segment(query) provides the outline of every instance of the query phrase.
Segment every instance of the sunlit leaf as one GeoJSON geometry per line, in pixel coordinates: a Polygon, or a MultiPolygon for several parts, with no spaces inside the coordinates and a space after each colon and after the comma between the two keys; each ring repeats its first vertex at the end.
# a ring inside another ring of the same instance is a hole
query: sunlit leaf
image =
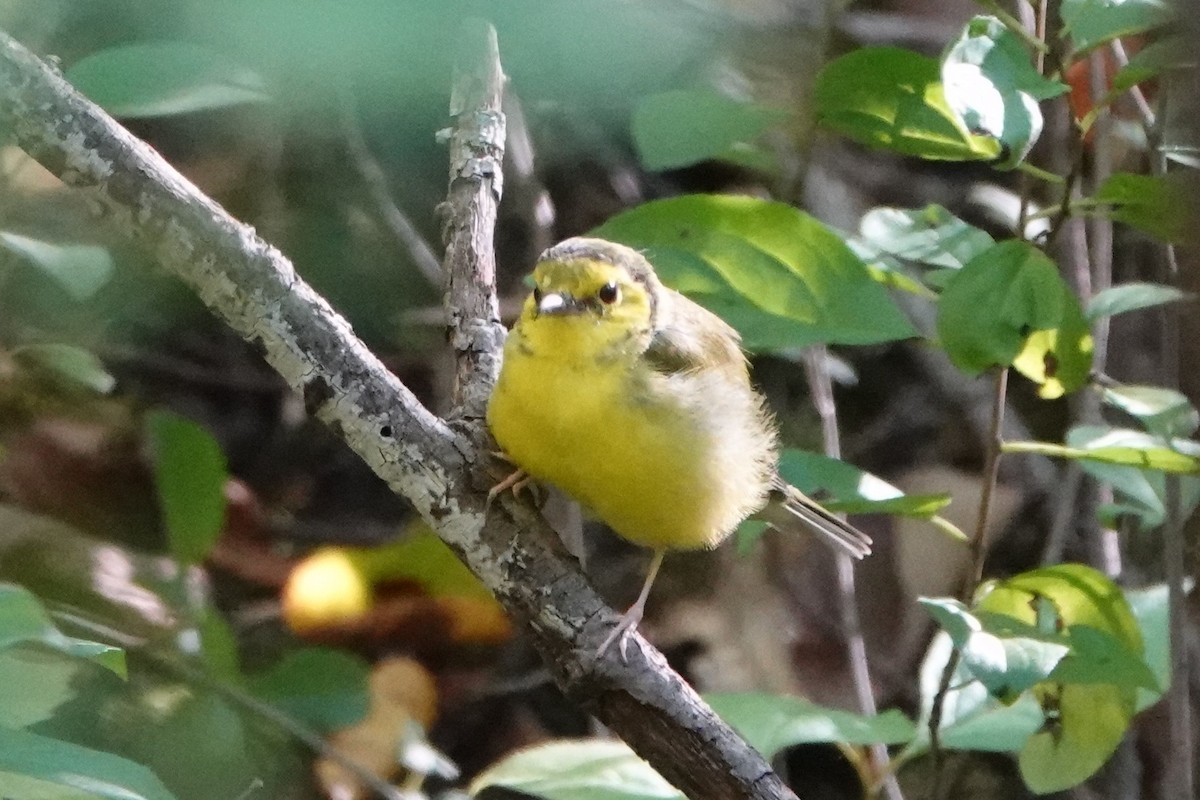
{"type": "Polygon", "coordinates": [[[102,394],[108,394],[115,386],[116,380],[105,368],[102,362],[92,353],[84,349],[70,345],[52,343],[27,345],[14,349],[13,356],[19,363],[40,368],[71,384],[78,385],[102,394]]]}
{"type": "Polygon", "coordinates": [[[779,469],[784,479],[816,498],[830,511],[846,513],[883,513],[928,518],[949,504],[950,498],[948,494],[906,495],[894,486],[843,461],[813,453],[788,448],[781,455],[779,469]]]}
{"type": "Polygon", "coordinates": [[[621,741],[597,740],[557,741],[528,748],[509,755],[477,776],[470,786],[470,793],[475,796],[492,785],[550,800],[683,800],[684,795],[673,787],[621,741]]]}
{"type": "Polygon", "coordinates": [[[985,231],[961,221],[940,205],[929,205],[922,209],[902,209],[883,207],[872,209],[860,220],[858,241],[871,251],[892,256],[903,261],[931,267],[957,269],[996,243],[985,231]]]}
{"type": "Polygon", "coordinates": [[[111,800],[174,800],[174,796],[148,768],[115,755],[24,731],[0,728],[0,782],[6,786],[5,796],[31,798],[38,800],[77,800],[81,798],[111,800]],[[36,794],[12,794],[18,791],[6,778],[11,775],[23,780],[25,787],[35,787],[36,794]]]}
{"type": "Polygon", "coordinates": [[[645,204],[610,219],[594,234],[644,251],[664,283],[719,314],[741,332],[747,349],[758,350],[801,346],[818,342],[865,344],[914,336],[914,331],[864,265],[834,233],[806,214],[784,204],[747,197],[707,195],[692,195],[645,204]]]}
{"type": "Polygon", "coordinates": [[[642,98],[635,109],[632,121],[633,137],[643,164],[648,170],[666,170],[690,165],[707,159],[721,158],[736,146],[751,143],[765,131],[786,117],[783,112],[731,99],[712,90],[694,89],[663,92],[642,98]]]}
{"type": "Polygon", "coordinates": [[[1169,446],[1157,437],[1135,430],[1094,426],[1079,426],[1074,431],[1078,444],[1073,445],[1071,439],[1064,445],[1042,442],[1007,442],[1001,447],[1004,453],[1034,453],[1056,457],[1093,460],[1104,463],[1186,474],[1200,472],[1200,453],[1193,452],[1197,447],[1188,440],[1174,439],[1169,446]]]}
{"type": "Polygon", "coordinates": [[[1043,77],[1033,65],[1030,52],[1020,38],[994,16],[976,16],[967,23],[961,36],[942,57],[941,74],[947,105],[962,121],[967,130],[992,137],[1002,144],[1005,155],[998,167],[1013,167],[1022,161],[1040,135],[1043,122],[1038,102],[1067,92],[1067,85],[1043,77]]]}
{"type": "Polygon", "coordinates": [[[271,99],[263,79],[253,71],[238,64],[232,56],[201,45],[180,41],[160,41],[122,45],[100,51],[82,59],[67,70],[66,76],[73,85],[114,116],[122,118],[150,117],[183,114],[249,103],[264,102],[271,99]]]}
{"type": "Polygon", "coordinates": [[[1020,693],[1048,677],[1070,649],[1067,645],[1050,637],[1040,637],[1032,630],[1013,635],[1010,631],[988,629],[984,620],[972,613],[960,602],[947,598],[920,598],[919,602],[949,635],[961,654],[963,666],[996,697],[1010,702],[1020,693]]]}
{"type": "Polygon", "coordinates": [[[1041,729],[1029,738],[1017,758],[1022,777],[1030,789],[1039,794],[1065,790],[1081,783],[1096,773],[1108,760],[1124,737],[1133,713],[1133,690],[1109,685],[1064,684],[1050,686],[1042,695],[1040,699],[1046,719],[1041,729]]]}
{"type": "Polygon", "coordinates": [[[1053,262],[1031,244],[1011,239],[982,252],[948,280],[939,304],[938,333],[953,363],[971,375],[995,365],[1014,365],[1024,374],[1039,383],[1043,397],[1055,397],[1085,385],[1091,366],[1092,341],[1074,293],[1066,286],[1053,262]]]}
{"type": "Polygon", "coordinates": [[[197,563],[205,557],[221,532],[226,505],[225,490],[228,474],[225,459],[219,445],[207,431],[192,421],[169,412],[157,411],[147,416],[147,429],[154,455],[155,477],[172,552],[177,559],[186,563],[197,563]]]}
{"type": "Polygon", "coordinates": [[[113,259],[106,248],[94,245],[58,244],[13,233],[0,231],[0,246],[19,256],[54,280],[75,300],[82,301],[91,297],[108,282],[114,271],[113,259]]]}
{"type": "Polygon", "coordinates": [[[1189,300],[1194,297],[1174,287],[1159,284],[1132,282],[1111,287],[1096,294],[1088,304],[1087,317],[1091,320],[1184,300],[1189,300]]]}
{"type": "Polygon", "coordinates": [[[1140,421],[1150,433],[1167,439],[1179,436],[1186,437],[1195,432],[1200,424],[1200,415],[1185,395],[1175,390],[1162,387],[1127,385],[1114,385],[1105,388],[1103,394],[1104,402],[1127,413],[1140,421]]]}
{"type": "Polygon", "coordinates": [[[872,47],[853,51],[830,62],[818,75],[814,95],[818,123],[863,144],[921,158],[940,160],[990,160],[1000,154],[999,144],[985,137],[972,136],[946,103],[937,61],[908,50],[890,47],[872,47]]]}

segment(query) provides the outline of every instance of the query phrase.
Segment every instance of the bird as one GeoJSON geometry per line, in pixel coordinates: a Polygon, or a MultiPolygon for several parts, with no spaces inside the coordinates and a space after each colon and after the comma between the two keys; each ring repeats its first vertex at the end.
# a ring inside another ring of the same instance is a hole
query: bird
{"type": "Polygon", "coordinates": [[[754,516],[785,532],[807,527],[836,548],[860,560],[871,552],[871,539],[786,482],[778,473],[778,430],[762,396],[754,389],[739,334],[720,317],[662,283],[645,255],[631,247],[598,238],[574,237],[549,248],[540,256],[531,276],[533,287],[505,343],[501,368],[486,410],[487,423],[504,459],[517,468],[492,488],[488,499],[533,480],[553,486],[581,504],[623,538],[654,551],[640,594],[595,652],[599,658],[617,641],[624,660],[628,632],[636,629],[666,552],[713,548],[729,536],[744,519],[754,516]]]}

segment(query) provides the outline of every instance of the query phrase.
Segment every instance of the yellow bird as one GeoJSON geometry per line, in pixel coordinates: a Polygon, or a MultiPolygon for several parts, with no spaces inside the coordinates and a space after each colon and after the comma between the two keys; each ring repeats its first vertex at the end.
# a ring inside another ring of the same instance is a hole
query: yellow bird
{"type": "Polygon", "coordinates": [[[650,263],[632,248],[595,238],[572,238],[544,252],[533,272],[534,288],[505,344],[503,365],[487,410],[487,422],[507,458],[519,469],[493,489],[492,496],[531,477],[559,488],[591,511],[622,537],[655,551],[641,594],[597,651],[599,656],[619,638],[637,625],[666,550],[714,548],[752,513],[781,530],[807,526],[857,559],[870,553],[870,538],[833,515],[777,475],[777,430],[761,396],[752,387],[738,333],[720,318],[660,283],[650,263]]]}

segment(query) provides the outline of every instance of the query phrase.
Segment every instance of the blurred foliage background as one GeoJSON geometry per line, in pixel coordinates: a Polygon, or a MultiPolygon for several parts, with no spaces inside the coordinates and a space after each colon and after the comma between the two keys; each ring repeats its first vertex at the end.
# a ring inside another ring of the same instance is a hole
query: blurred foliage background
{"type": "MultiPolygon", "coordinates": [[[[3,726],[121,756],[154,772],[122,779],[156,797],[158,779],[177,798],[360,796],[362,780],[336,754],[412,789],[445,795],[516,747],[593,732],[594,724],[560,696],[491,598],[359,461],[317,423],[263,362],[135,247],[114,238],[86,201],[28,159],[0,133],[0,488],[0,579],[34,592],[7,596],[36,633],[21,649],[0,651],[0,675],[40,677],[39,685],[11,684],[3,726]],[[60,632],[125,648],[127,665],[64,648],[60,632]]],[[[279,248],[430,409],[445,409],[452,372],[441,313],[439,205],[446,195],[449,76],[463,18],[483,15],[496,26],[509,87],[504,193],[497,239],[503,312],[510,321],[524,290],[521,280],[543,248],[646,201],[697,192],[743,194],[798,205],[837,231],[855,231],[870,208],[942,206],[986,233],[1008,234],[1025,177],[974,161],[922,161],[859,146],[814,128],[811,96],[818,71],[832,56],[860,45],[896,44],[936,57],[976,9],[970,2],[795,0],[637,2],[348,0],[0,0],[0,28],[45,57],[220,204],[279,248]]],[[[855,707],[830,553],[768,536],[746,556],[724,550],[669,558],[646,629],[701,690],[788,692],[831,706],[855,707]]],[[[990,395],[921,339],[836,349],[825,364],[834,377],[844,458],[915,495],[949,494],[946,522],[970,530],[981,493],[990,395]]],[[[879,547],[859,571],[859,607],[878,705],[920,715],[919,668],[933,625],[915,597],[956,593],[969,559],[926,521],[864,517],[879,547]]],[[[1102,566],[1112,557],[1094,531],[1098,490],[1089,483],[1076,518],[1055,522],[1057,490],[1067,473],[1045,457],[1005,460],[994,502],[988,575],[1011,575],[1044,562],[1046,529],[1065,530],[1052,557],[1102,566]]],[[[778,347],[755,357],[754,370],[790,446],[823,449],[800,351],[778,347]]],[[[645,558],[555,497],[548,508],[614,606],[631,599],[645,558]]],[[[861,796],[864,763],[831,744],[801,744],[776,757],[804,798],[861,796]]],[[[1128,383],[1153,382],[1166,360],[1157,317],[1129,314],[1114,319],[1107,370],[1128,383]]],[[[1012,798],[1029,793],[1007,754],[954,755],[946,796],[1012,798]]],[[[1079,401],[1038,399],[1034,382],[1013,381],[1008,437],[1063,441],[1079,401]]],[[[1098,794],[1160,771],[1164,718],[1151,710],[1093,788],[1098,794]]],[[[1157,279],[1152,240],[1119,228],[1113,243],[1115,282],[1157,279]]],[[[1093,154],[1075,143],[1062,97],[1033,156],[1054,171],[1093,154]]],[[[1140,586],[1163,578],[1159,548],[1147,536],[1120,543],[1127,582],[1140,586]]],[[[1116,125],[1103,141],[1110,162],[1145,166],[1145,144],[1116,125]]],[[[929,762],[917,758],[900,774],[911,797],[926,796],[929,762]]],[[[933,336],[931,312],[908,296],[897,301],[919,332],[933,336]]],[[[38,796],[17,778],[0,759],[0,795],[38,796]]],[[[1197,337],[1184,336],[1170,371],[1195,362],[1197,337]]],[[[1198,376],[1185,368],[1178,377],[1195,404],[1198,376]]]]}

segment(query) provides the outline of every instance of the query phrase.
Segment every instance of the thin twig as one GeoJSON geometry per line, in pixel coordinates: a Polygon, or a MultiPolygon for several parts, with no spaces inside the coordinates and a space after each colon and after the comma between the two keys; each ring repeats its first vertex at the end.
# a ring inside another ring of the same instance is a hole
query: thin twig
{"type": "MultiPolygon", "coordinates": [[[[983,483],[975,531],[969,545],[971,568],[960,589],[959,600],[969,605],[982,578],[987,551],[986,537],[993,493],[998,481],[1009,369],[1005,367],[999,370],[996,375],[984,470],[983,483]]],[[[953,674],[959,662],[959,651],[954,648],[943,672],[937,693],[932,701],[929,725],[933,769],[931,797],[935,800],[941,799],[943,762],[939,730],[944,706],[953,674]]]]}
{"type": "MultiPolygon", "coordinates": [[[[843,635],[846,639],[852,680],[859,712],[866,716],[874,716],[877,712],[865,641],[859,616],[853,559],[847,554],[839,552],[835,555],[839,592],[839,605],[843,635]]],[[[825,345],[814,345],[805,352],[805,371],[814,406],[821,421],[824,454],[832,458],[841,458],[840,438],[832,385],[827,363],[828,355],[825,345]]],[[[873,775],[884,775],[883,787],[890,800],[904,800],[896,776],[887,767],[889,760],[888,749],[883,743],[871,746],[871,754],[874,765],[873,775]]]]}
{"type": "Polygon", "coordinates": [[[418,270],[430,284],[440,290],[444,283],[440,262],[429,243],[394,200],[390,191],[386,174],[371,150],[359,121],[352,93],[348,87],[343,87],[339,93],[340,115],[341,125],[349,153],[369,196],[374,204],[381,220],[400,247],[409,257],[418,270]]]}

